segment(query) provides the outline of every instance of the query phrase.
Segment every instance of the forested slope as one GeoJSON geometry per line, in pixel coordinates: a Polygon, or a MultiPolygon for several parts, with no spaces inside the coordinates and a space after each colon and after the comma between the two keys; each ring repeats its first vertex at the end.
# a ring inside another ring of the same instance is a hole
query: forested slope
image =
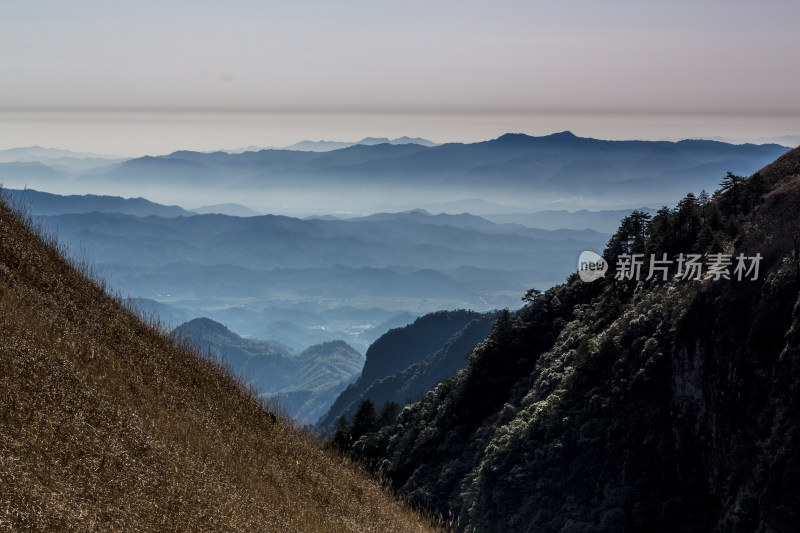
{"type": "Polygon", "coordinates": [[[604,252],[611,269],[603,279],[587,283],[576,276],[542,294],[530,291],[525,308],[501,315],[487,339],[472,354],[468,366],[421,401],[405,408],[394,423],[352,445],[352,454],[369,450],[367,457],[407,500],[456,516],[463,531],[791,531],[800,520],[800,454],[797,445],[800,429],[800,215],[800,150],[794,150],[747,179],[729,174],[714,197],[689,195],[673,209],[663,208],[653,217],[637,212],[626,218],[604,252]],[[644,257],[640,279],[616,279],[617,269],[638,252],[644,257]],[[700,279],[684,275],[690,253],[704,254],[700,279]],[[670,262],[667,281],[657,269],[651,280],[645,278],[664,252],[670,262]],[[729,280],[715,274],[714,264],[727,260],[729,280]],[[740,253],[746,270],[738,270],[740,253]]]}

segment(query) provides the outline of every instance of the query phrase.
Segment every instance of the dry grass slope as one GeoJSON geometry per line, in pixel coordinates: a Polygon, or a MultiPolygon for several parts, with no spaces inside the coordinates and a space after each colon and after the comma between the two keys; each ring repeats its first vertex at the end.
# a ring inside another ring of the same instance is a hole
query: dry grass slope
{"type": "Polygon", "coordinates": [[[108,294],[87,267],[75,268],[53,242],[46,242],[24,217],[0,200],[0,530],[81,531],[428,531],[434,528],[417,513],[405,507],[356,466],[328,452],[280,418],[276,418],[255,397],[223,368],[175,342],[108,294]]]}

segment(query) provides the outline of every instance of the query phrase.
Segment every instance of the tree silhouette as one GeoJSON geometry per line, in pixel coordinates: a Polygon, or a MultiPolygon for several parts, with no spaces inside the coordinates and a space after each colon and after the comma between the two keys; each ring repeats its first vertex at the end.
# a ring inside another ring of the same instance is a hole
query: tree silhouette
{"type": "Polygon", "coordinates": [[[393,401],[388,401],[382,408],[378,417],[378,425],[381,427],[389,425],[394,423],[401,410],[400,406],[397,402],[393,401]]]}
{"type": "Polygon", "coordinates": [[[720,184],[723,193],[727,193],[730,192],[732,204],[733,204],[734,212],[738,212],[740,205],[740,194],[741,184],[745,178],[734,174],[731,172],[727,172],[726,176],[720,184]]]}
{"type": "Polygon", "coordinates": [[[352,439],[355,441],[364,435],[377,430],[377,415],[373,401],[366,397],[359,405],[353,418],[352,433],[352,439]]]}

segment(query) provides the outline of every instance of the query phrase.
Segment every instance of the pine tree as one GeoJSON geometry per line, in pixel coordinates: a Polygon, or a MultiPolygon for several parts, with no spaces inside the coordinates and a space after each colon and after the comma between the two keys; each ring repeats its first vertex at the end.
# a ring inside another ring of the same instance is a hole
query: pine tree
{"type": "Polygon", "coordinates": [[[631,245],[632,253],[644,253],[649,235],[649,223],[651,219],[651,215],[639,210],[634,210],[628,218],[630,227],[631,245]]]}
{"type": "Polygon", "coordinates": [[[739,212],[740,202],[740,194],[741,184],[745,178],[736,175],[730,172],[727,172],[726,176],[720,184],[723,193],[727,193],[730,192],[732,202],[735,214],[739,212]]]}
{"type": "Polygon", "coordinates": [[[522,298],[522,301],[527,303],[534,304],[540,299],[542,295],[542,291],[534,288],[530,288],[522,298]]]}
{"type": "Polygon", "coordinates": [[[365,398],[359,405],[354,416],[352,428],[351,432],[353,441],[357,441],[362,436],[377,430],[377,416],[374,404],[370,398],[365,398]]]}
{"type": "Polygon", "coordinates": [[[647,251],[647,255],[652,254],[659,255],[666,252],[670,256],[679,252],[675,243],[674,219],[671,208],[663,205],[649,223],[649,233],[650,237],[647,251]]]}
{"type": "Polygon", "coordinates": [[[645,253],[648,240],[651,216],[644,212],[635,209],[631,214],[622,220],[619,229],[610,240],[604,255],[612,267],[616,264],[617,257],[624,254],[645,253]]]}
{"type": "Polygon", "coordinates": [[[701,224],[700,209],[699,204],[693,193],[688,193],[679,203],[675,211],[676,217],[676,228],[678,232],[678,238],[683,249],[687,249],[695,243],[701,224]]]}

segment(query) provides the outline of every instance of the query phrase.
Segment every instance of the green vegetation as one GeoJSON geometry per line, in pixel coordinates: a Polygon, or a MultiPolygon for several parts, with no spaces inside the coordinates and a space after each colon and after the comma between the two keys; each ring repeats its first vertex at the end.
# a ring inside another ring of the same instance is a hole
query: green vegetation
{"type": "Polygon", "coordinates": [[[109,295],[87,266],[77,270],[53,241],[44,242],[23,218],[0,201],[0,529],[15,531],[399,531],[431,531],[428,521],[401,504],[357,466],[328,451],[268,409],[248,388],[215,362],[183,346],[109,295]]]}
{"type": "Polygon", "coordinates": [[[393,483],[395,490],[410,502],[455,518],[464,531],[793,531],[800,518],[800,455],[797,450],[800,434],[800,148],[745,180],[729,174],[715,197],[687,195],[674,209],[663,208],[652,218],[639,212],[625,218],[603,254],[609,260],[623,253],[725,253],[763,256],[758,280],[687,280],[669,276],[669,280],[615,279],[613,273],[594,283],[581,282],[577,275],[543,293],[528,291],[522,310],[502,313],[489,336],[472,353],[467,367],[439,385],[422,400],[403,409],[394,423],[348,441],[350,453],[365,460],[393,483]]]}

